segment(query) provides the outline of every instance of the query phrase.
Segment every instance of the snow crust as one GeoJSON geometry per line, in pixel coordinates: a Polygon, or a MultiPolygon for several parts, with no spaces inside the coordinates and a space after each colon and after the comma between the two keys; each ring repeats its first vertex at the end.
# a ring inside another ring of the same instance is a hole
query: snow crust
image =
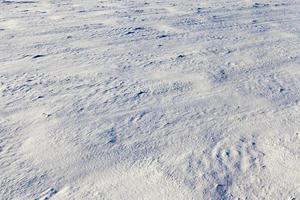
{"type": "Polygon", "coordinates": [[[296,0],[281,1],[223,0],[159,0],[155,1],[133,0],[1,0],[0,5],[0,199],[7,200],[47,199],[56,200],[76,199],[149,200],[158,199],[181,200],[198,199],[209,200],[244,200],[249,199],[300,200],[300,11],[300,2],[296,0]]]}

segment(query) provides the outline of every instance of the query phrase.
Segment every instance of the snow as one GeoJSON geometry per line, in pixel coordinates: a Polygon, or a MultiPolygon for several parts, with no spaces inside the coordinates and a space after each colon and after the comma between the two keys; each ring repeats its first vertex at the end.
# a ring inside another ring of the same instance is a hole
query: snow
{"type": "Polygon", "coordinates": [[[133,1],[97,0],[1,0],[0,8],[0,199],[6,200],[13,199],[108,199],[171,199],[260,199],[296,200],[300,198],[300,39],[300,5],[298,0],[281,1],[277,0],[261,1],[243,0],[177,0],[153,1],[137,0],[133,1]]]}

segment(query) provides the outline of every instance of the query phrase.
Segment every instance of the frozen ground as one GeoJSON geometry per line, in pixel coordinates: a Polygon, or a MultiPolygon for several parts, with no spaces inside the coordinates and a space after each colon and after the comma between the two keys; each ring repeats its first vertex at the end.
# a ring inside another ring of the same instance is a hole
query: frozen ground
{"type": "Polygon", "coordinates": [[[121,1],[109,0],[0,0],[0,200],[52,199],[85,199],[140,200],[144,199],[197,200],[245,199],[254,200],[300,200],[300,1],[204,0],[169,0],[147,1],[143,0],[121,1]]]}

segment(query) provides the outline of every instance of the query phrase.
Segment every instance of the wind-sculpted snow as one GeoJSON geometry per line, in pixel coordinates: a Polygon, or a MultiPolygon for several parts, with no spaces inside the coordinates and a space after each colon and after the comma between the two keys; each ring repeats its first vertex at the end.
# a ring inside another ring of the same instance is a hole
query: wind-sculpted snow
{"type": "Polygon", "coordinates": [[[210,199],[214,200],[237,199],[277,199],[300,200],[300,21],[300,1],[227,1],[211,0],[136,1],[36,0],[32,1],[2,0],[0,4],[0,199],[85,199],[138,199],[210,199]]]}

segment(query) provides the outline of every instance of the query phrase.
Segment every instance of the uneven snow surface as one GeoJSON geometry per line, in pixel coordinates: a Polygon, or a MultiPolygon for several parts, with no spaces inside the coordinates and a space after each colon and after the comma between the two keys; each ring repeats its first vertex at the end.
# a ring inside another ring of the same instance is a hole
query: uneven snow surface
{"type": "Polygon", "coordinates": [[[93,200],[97,199],[110,200],[246,200],[300,200],[300,0],[285,1],[219,0],[130,0],[0,0],[0,200],[50,199],[55,200],[93,200]]]}

